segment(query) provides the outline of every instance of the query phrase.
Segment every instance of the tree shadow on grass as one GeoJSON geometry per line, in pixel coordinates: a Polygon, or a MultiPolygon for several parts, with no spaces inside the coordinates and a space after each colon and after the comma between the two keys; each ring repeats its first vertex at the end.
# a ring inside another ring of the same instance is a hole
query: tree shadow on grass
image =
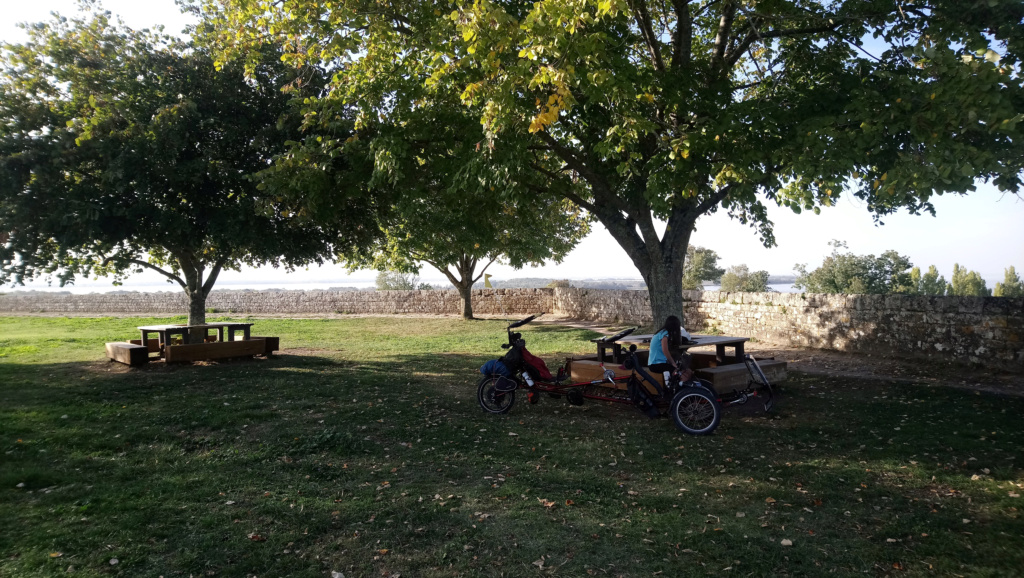
{"type": "Polygon", "coordinates": [[[60,551],[79,568],[105,569],[113,556],[131,573],[199,572],[322,575],[333,564],[359,576],[389,571],[412,575],[463,573],[489,575],[544,559],[571,574],[632,560],[638,546],[644,550],[634,574],[680,573],[677,543],[684,542],[692,559],[720,569],[740,558],[753,573],[814,573],[817,562],[856,572],[897,561],[934,564],[939,572],[954,571],[959,561],[1004,571],[1022,561],[1002,536],[1019,536],[1023,528],[1005,484],[1022,478],[1015,457],[1024,440],[1015,420],[1024,410],[1024,401],[860,380],[795,375],[781,387],[779,415],[749,418],[727,409],[715,436],[690,438],[664,419],[648,420],[630,407],[589,402],[579,408],[545,396],[535,407],[519,398],[508,415],[487,415],[476,405],[477,368],[491,356],[448,354],[391,355],[377,360],[340,360],[333,352],[285,353],[271,359],[107,373],[80,364],[2,365],[0,519],[13,531],[0,536],[0,555],[14,575],[60,551]],[[779,539],[796,537],[795,546],[776,557],[779,539]]]}

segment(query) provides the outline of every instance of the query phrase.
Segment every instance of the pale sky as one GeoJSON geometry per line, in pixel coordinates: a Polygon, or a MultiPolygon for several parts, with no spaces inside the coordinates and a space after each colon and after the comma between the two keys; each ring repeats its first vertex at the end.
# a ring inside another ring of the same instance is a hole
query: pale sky
{"type": "MultiPolygon", "coordinates": [[[[701,219],[691,243],[716,250],[723,266],[746,264],[753,270],[766,270],[773,274],[791,274],[795,263],[807,263],[813,269],[832,249],[826,245],[832,239],[846,240],[850,251],[859,254],[878,254],[892,248],[924,269],[933,263],[948,280],[955,262],[979,272],[987,281],[990,288],[1003,279],[1004,269],[1011,265],[1024,272],[1024,201],[1012,195],[1002,195],[991,186],[980,184],[977,192],[967,196],[947,195],[935,200],[937,217],[900,214],[886,218],[884,226],[876,226],[863,203],[847,195],[833,208],[822,208],[821,215],[805,212],[797,216],[787,209],[769,205],[769,217],[775,222],[776,248],[764,249],[753,230],[729,219],[723,212],[701,219]]],[[[495,264],[488,271],[497,279],[536,277],[579,279],[596,278],[637,278],[641,277],[624,252],[598,223],[592,232],[562,263],[518,270],[495,264]]],[[[372,283],[376,273],[367,270],[348,275],[340,264],[286,274],[271,268],[222,273],[217,286],[272,285],[336,286],[372,283]]],[[[123,18],[130,27],[143,28],[163,24],[167,33],[178,33],[194,19],[180,13],[173,0],[106,0],[102,6],[123,18]]],[[[26,37],[15,23],[45,21],[53,10],[70,17],[75,11],[75,0],[0,0],[0,41],[19,42],[26,37]]],[[[136,276],[126,283],[126,289],[149,285],[172,290],[156,273],[136,276]]],[[[78,288],[101,291],[111,287],[107,279],[78,281],[78,288]]],[[[421,273],[422,281],[444,282],[443,276],[428,266],[421,273]]],[[[46,288],[44,282],[33,282],[28,288],[46,288]]]]}

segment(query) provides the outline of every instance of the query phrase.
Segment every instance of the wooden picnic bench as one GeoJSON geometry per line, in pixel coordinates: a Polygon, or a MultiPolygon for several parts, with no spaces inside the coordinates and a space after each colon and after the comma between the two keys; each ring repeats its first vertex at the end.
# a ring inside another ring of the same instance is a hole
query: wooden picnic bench
{"type": "MultiPolygon", "coordinates": [[[[750,338],[742,337],[707,335],[691,335],[691,341],[680,344],[680,351],[686,351],[692,348],[711,346],[716,347],[716,357],[719,364],[734,363],[742,363],[744,352],[744,344],[750,338]],[[734,349],[732,357],[726,355],[726,347],[734,349]]],[[[590,340],[597,344],[598,360],[602,362],[606,361],[620,363],[624,360],[623,346],[627,346],[631,344],[640,345],[649,345],[654,334],[633,334],[612,343],[602,342],[600,338],[590,340]],[[612,351],[609,357],[608,353],[609,345],[612,351]]]]}

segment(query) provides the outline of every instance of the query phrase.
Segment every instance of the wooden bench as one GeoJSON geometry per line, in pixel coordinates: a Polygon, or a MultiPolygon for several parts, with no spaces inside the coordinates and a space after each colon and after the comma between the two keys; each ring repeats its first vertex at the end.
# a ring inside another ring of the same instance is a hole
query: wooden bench
{"type": "Polygon", "coordinates": [[[204,343],[173,345],[165,346],[164,357],[167,363],[223,359],[235,357],[250,357],[256,355],[266,355],[267,344],[264,338],[250,338],[249,340],[231,341],[221,341],[209,343],[204,343]]]}
{"type": "Polygon", "coordinates": [[[143,345],[124,342],[111,342],[106,344],[106,352],[109,359],[126,364],[133,367],[137,367],[148,363],[149,359],[149,348],[143,345]]]}
{"type": "MultiPolygon", "coordinates": [[[[724,391],[732,389],[741,389],[746,387],[750,379],[749,373],[745,365],[741,364],[723,365],[716,367],[710,367],[696,370],[697,377],[707,380],[719,391],[724,391]]],[[[769,359],[757,360],[759,365],[771,384],[786,379],[786,362],[769,359]]]]}
{"type": "Polygon", "coordinates": [[[261,339],[265,340],[265,350],[259,355],[270,356],[280,349],[280,338],[272,336],[251,336],[251,339],[261,339]]]}
{"type": "MultiPolygon", "coordinates": [[[[616,377],[630,376],[633,372],[622,367],[622,364],[606,361],[602,370],[601,362],[594,360],[582,359],[575,359],[571,361],[570,374],[571,381],[575,383],[591,381],[602,379],[604,369],[613,371],[616,377]]],[[[642,368],[649,373],[659,384],[664,385],[663,375],[657,372],[653,372],[647,367],[642,368]]],[[[626,382],[612,384],[604,381],[603,386],[625,390],[626,382]]]]}

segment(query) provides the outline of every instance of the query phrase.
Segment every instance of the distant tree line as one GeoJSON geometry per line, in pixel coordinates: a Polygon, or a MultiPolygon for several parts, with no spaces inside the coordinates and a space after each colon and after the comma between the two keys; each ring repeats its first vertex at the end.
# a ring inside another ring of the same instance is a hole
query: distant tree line
{"type": "Polygon", "coordinates": [[[947,282],[933,264],[922,274],[920,267],[914,266],[908,257],[899,254],[893,250],[886,251],[879,256],[871,255],[856,255],[850,252],[842,253],[838,250],[847,248],[846,242],[832,240],[833,251],[818,268],[808,271],[806,265],[798,264],[794,267],[798,274],[794,287],[813,293],[854,294],[886,294],[1019,297],[1024,295],[1024,284],[1013,266],[1006,269],[1004,281],[996,284],[994,290],[988,288],[985,281],[979,273],[955,264],[951,279],[947,282]]]}

